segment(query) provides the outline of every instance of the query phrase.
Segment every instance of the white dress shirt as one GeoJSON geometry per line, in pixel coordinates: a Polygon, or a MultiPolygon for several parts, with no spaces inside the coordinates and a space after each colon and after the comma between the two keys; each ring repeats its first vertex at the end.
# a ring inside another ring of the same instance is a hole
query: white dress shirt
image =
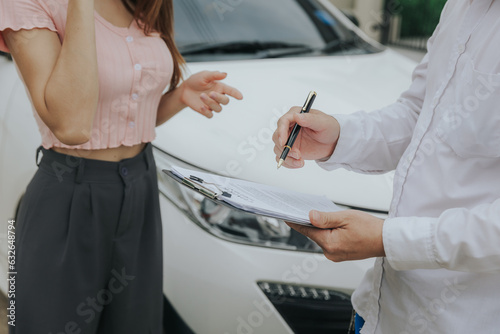
{"type": "Polygon", "coordinates": [[[341,125],[341,133],[335,153],[325,162],[318,163],[325,169],[345,168],[363,173],[383,173],[395,169],[394,191],[388,219],[384,223],[383,236],[386,258],[379,258],[353,295],[352,300],[355,309],[366,322],[361,333],[407,334],[422,333],[457,334],[500,333],[500,0],[448,0],[439,24],[428,45],[429,52],[415,70],[412,85],[395,104],[370,113],[360,112],[350,115],[335,115],[341,125]]]}

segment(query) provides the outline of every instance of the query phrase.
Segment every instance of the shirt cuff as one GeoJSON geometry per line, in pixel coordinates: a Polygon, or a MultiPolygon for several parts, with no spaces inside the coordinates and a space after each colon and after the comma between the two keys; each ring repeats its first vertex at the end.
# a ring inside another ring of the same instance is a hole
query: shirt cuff
{"type": "Polygon", "coordinates": [[[359,153],[353,149],[353,141],[348,138],[359,131],[359,126],[356,126],[352,120],[352,116],[343,114],[332,115],[338,122],[340,126],[340,135],[335,149],[333,153],[330,157],[315,161],[322,168],[326,170],[335,170],[333,169],[343,168],[351,171],[356,169],[351,167],[350,161],[354,161],[359,160],[359,153]],[[351,136],[346,135],[351,133],[351,136]]]}
{"type": "Polygon", "coordinates": [[[402,217],[386,219],[383,226],[383,242],[387,260],[393,269],[398,270],[431,269],[437,269],[441,268],[437,260],[436,254],[435,231],[438,218],[402,217]]]}

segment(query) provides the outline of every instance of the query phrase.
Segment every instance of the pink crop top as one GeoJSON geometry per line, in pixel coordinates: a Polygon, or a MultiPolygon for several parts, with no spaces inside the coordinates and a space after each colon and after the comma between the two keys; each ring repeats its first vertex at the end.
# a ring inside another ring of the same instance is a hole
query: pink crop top
{"type": "MultiPolygon", "coordinates": [[[[42,138],[42,145],[47,149],[53,146],[77,149],[100,149],[117,147],[123,145],[128,146],[151,141],[155,138],[155,130],[157,111],[162,94],[169,83],[173,72],[173,61],[169,49],[157,32],[147,37],[134,20],[129,28],[114,26],[95,12],[95,24],[99,79],[99,96],[98,105],[94,120],[90,142],[76,146],[68,146],[60,142],[43,122],[34,109],[34,113],[42,138]]],[[[13,30],[43,28],[56,32],[62,42],[64,38],[68,0],[0,0],[0,31],[9,28],[13,30]]],[[[8,53],[8,49],[0,33],[0,50],[8,53]]]]}

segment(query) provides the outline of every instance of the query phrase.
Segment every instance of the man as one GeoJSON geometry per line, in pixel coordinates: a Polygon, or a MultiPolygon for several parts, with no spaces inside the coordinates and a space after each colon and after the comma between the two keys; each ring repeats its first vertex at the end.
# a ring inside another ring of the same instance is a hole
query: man
{"type": "Polygon", "coordinates": [[[384,221],[362,212],[348,211],[333,213],[310,212],[311,223],[320,229],[289,224],[294,228],[317,242],[330,260],[339,261],[378,257],[373,269],[369,271],[352,297],[353,305],[358,315],[365,321],[361,333],[499,333],[500,295],[500,88],[500,0],[449,0],[443,11],[440,22],[428,45],[428,53],[414,71],[412,85],[395,104],[374,112],[329,116],[314,110],[309,114],[298,114],[300,108],[293,108],[280,119],[273,138],[277,156],[281,153],[291,125],[298,123],[303,129],[284,165],[290,168],[300,168],[306,160],[315,160],[325,169],[344,168],[362,173],[384,173],[395,169],[394,190],[388,219],[384,221]]]}

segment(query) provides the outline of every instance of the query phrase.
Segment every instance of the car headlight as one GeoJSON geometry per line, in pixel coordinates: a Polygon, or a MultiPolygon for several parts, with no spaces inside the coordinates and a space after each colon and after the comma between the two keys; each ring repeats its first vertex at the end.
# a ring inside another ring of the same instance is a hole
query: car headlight
{"type": "Polygon", "coordinates": [[[238,211],[217,203],[194,191],[183,186],[161,171],[165,169],[171,169],[171,165],[175,165],[192,169],[200,169],[174,157],[155,147],[154,152],[157,168],[159,190],[164,196],[188,216],[192,221],[205,230],[215,236],[228,241],[250,245],[290,250],[313,252],[323,252],[319,246],[306,237],[292,229],[281,220],[238,211]]]}

